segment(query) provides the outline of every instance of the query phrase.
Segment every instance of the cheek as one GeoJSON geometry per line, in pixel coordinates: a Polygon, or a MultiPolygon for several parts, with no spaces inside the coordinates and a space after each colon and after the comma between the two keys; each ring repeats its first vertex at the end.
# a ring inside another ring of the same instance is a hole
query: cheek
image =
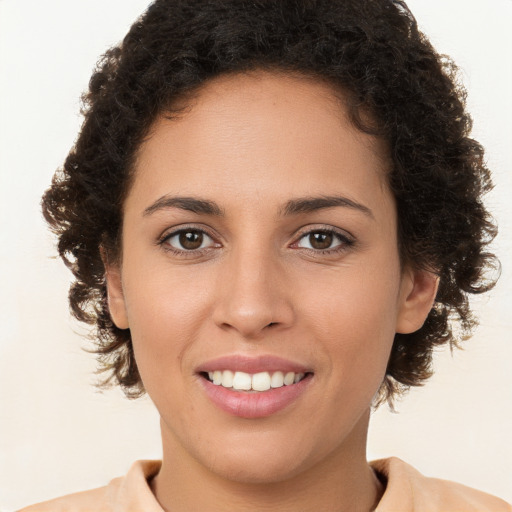
{"type": "Polygon", "coordinates": [[[125,284],[126,304],[135,355],[143,380],[162,378],[169,379],[181,369],[181,362],[186,352],[200,336],[201,328],[209,314],[209,306],[208,287],[205,282],[206,276],[193,275],[180,269],[159,268],[155,265],[149,267],[149,271],[139,266],[137,272],[125,272],[131,277],[125,284]]]}
{"type": "Polygon", "coordinates": [[[395,333],[399,287],[399,268],[383,271],[367,266],[362,273],[352,269],[316,283],[316,293],[301,294],[310,298],[303,303],[301,316],[313,331],[311,337],[314,341],[315,351],[329,357],[329,364],[332,372],[344,386],[357,387],[363,382],[368,382],[370,388],[380,384],[386,368],[395,333]]]}

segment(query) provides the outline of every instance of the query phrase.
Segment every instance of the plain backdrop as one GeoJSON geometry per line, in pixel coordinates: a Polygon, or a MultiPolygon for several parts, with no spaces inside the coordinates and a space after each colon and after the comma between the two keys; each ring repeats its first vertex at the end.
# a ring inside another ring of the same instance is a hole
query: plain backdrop
{"type": "MultiPolygon", "coordinates": [[[[82,327],[70,319],[66,299],[70,275],[59,260],[40,213],[39,200],[55,169],[60,166],[74,141],[80,125],[79,97],[100,54],[123,37],[132,22],[147,7],[148,0],[0,0],[0,507],[7,510],[55,496],[106,484],[112,477],[124,474],[132,461],[142,458],[160,458],[159,418],[148,398],[129,402],[118,389],[99,394],[93,387],[94,357],[81,349],[87,346],[82,327]]],[[[468,103],[474,118],[474,136],[486,146],[488,164],[493,169],[496,188],[488,197],[489,207],[500,224],[500,235],[493,247],[499,253],[503,268],[501,280],[489,296],[476,302],[482,324],[462,352],[442,351],[436,355],[436,375],[425,387],[413,390],[398,406],[397,415],[382,407],[373,415],[368,452],[369,459],[398,455],[426,474],[456,480],[512,500],[512,200],[512,59],[512,0],[410,0],[409,6],[439,52],[451,55],[459,65],[469,94],[468,103]]]]}

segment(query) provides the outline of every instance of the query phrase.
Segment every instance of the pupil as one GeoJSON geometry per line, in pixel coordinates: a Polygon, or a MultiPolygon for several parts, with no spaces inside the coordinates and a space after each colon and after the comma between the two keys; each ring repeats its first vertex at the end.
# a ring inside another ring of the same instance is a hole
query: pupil
{"type": "Polygon", "coordinates": [[[313,248],[318,249],[326,249],[330,247],[332,243],[333,239],[333,235],[329,233],[320,233],[318,232],[310,234],[310,243],[313,248]]]}
{"type": "Polygon", "coordinates": [[[180,243],[182,247],[188,250],[192,250],[197,249],[201,247],[203,241],[203,237],[202,233],[188,231],[190,232],[184,232],[180,233],[179,238],[180,243]]]}

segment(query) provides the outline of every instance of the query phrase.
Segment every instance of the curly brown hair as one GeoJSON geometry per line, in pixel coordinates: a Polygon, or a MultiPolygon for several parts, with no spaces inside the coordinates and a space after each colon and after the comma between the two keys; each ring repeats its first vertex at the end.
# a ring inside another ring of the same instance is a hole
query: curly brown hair
{"type": "Polygon", "coordinates": [[[325,80],[349,96],[351,121],[360,129],[387,140],[393,165],[387,180],[397,204],[399,243],[402,262],[438,273],[440,280],[436,301],[422,328],[411,334],[396,334],[380,396],[381,401],[421,383],[431,375],[433,347],[447,343],[454,345],[469,335],[475,324],[468,302],[469,295],[487,291],[495,284],[485,276],[488,269],[496,267],[494,256],[485,250],[497,231],[480,199],[492,186],[481,145],[470,137],[471,119],[465,111],[465,92],[457,79],[457,68],[449,58],[437,54],[423,34],[405,3],[397,0],[156,0],[132,27],[121,44],[109,50],[99,62],[83,100],[84,123],[78,139],[42,200],[44,216],[59,239],[58,252],[74,275],[69,297],[72,312],[77,319],[93,325],[100,370],[108,374],[101,384],[116,381],[130,398],[140,396],[144,391],[133,352],[130,331],[117,328],[109,316],[102,253],[115,260],[119,258],[123,202],[131,183],[136,152],[155,119],[164,112],[172,117],[177,100],[217,75],[260,69],[297,73],[325,80]]]}

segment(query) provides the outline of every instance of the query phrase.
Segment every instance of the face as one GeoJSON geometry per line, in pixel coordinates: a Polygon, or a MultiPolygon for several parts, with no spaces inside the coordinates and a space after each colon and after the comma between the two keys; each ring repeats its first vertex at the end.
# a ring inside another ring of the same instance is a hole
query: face
{"type": "Polygon", "coordinates": [[[122,265],[107,269],[109,303],[113,319],[120,328],[130,328],[138,367],[145,387],[161,414],[164,447],[223,477],[254,482],[278,481],[331,460],[345,458],[356,448],[364,451],[369,406],[383,379],[395,332],[409,332],[420,327],[428,311],[429,289],[420,275],[401,268],[397,247],[397,226],[394,200],[386,184],[386,146],[355,129],[348,120],[344,108],[329,86],[317,81],[262,73],[218,78],[205,86],[178,120],[159,119],[139,152],[133,184],[124,207],[122,265]]]}

